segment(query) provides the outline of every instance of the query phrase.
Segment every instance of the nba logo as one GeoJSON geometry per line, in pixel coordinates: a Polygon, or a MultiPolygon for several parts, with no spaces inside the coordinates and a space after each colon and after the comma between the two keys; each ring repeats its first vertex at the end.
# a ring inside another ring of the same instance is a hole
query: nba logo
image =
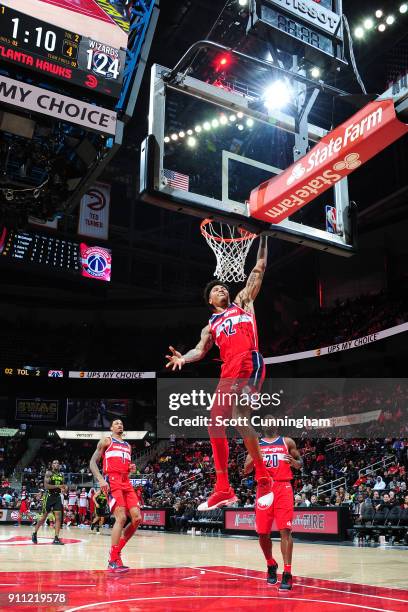
{"type": "Polygon", "coordinates": [[[326,231],[333,234],[337,234],[338,233],[337,222],[337,211],[335,207],[330,206],[326,206],[325,210],[326,212],[326,231]]]}

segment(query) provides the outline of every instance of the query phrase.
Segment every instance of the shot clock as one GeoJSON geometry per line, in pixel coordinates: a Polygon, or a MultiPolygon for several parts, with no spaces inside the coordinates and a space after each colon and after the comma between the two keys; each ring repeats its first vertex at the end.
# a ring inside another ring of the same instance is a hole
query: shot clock
{"type": "Polygon", "coordinates": [[[14,10],[0,3],[0,60],[5,60],[22,65],[51,77],[57,78],[115,98],[119,97],[122,85],[126,53],[125,49],[118,49],[67,30],[49,24],[29,15],[14,10]]]}

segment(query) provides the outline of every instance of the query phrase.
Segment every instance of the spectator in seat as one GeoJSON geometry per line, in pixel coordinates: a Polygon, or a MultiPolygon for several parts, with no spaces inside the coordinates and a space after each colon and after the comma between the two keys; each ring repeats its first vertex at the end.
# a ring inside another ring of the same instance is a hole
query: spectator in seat
{"type": "Polygon", "coordinates": [[[389,494],[385,493],[380,503],[375,506],[376,511],[382,511],[386,509],[391,509],[395,503],[391,502],[389,494]]]}
{"type": "Polygon", "coordinates": [[[381,476],[377,476],[376,479],[373,489],[379,491],[379,490],[383,490],[386,488],[386,484],[381,476]]]}

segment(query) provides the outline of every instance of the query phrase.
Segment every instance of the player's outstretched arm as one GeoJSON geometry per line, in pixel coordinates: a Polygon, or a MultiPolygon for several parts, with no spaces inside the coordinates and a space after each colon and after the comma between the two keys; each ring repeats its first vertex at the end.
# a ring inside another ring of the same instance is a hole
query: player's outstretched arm
{"type": "Polygon", "coordinates": [[[247,281],[245,288],[239,292],[234,302],[243,307],[252,304],[259,292],[261,287],[267,263],[267,236],[260,236],[258,252],[257,257],[257,261],[255,266],[249,275],[247,281]]]}
{"type": "Polygon", "coordinates": [[[110,442],[109,438],[104,438],[99,441],[96,449],[91,458],[89,466],[92,473],[95,478],[98,482],[102,491],[108,491],[108,484],[103,477],[97,465],[100,460],[105,449],[109,446],[110,442]]]}
{"type": "Polygon", "coordinates": [[[172,371],[176,370],[178,367],[179,371],[186,363],[190,363],[198,361],[204,358],[204,357],[209,351],[213,345],[213,339],[208,325],[202,330],[200,340],[194,349],[192,349],[183,355],[171,346],[169,348],[172,354],[166,356],[168,363],[166,364],[166,368],[171,367],[172,371]]]}

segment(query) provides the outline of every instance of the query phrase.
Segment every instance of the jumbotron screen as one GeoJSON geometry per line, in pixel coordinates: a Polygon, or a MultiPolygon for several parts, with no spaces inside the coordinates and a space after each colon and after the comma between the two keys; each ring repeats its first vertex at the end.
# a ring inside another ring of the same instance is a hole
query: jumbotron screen
{"type": "Polygon", "coordinates": [[[66,239],[62,237],[38,232],[19,231],[14,229],[8,229],[4,227],[0,232],[0,260],[3,264],[8,262],[26,266],[35,266],[39,269],[60,273],[70,273],[76,276],[108,282],[111,280],[111,269],[112,257],[111,250],[101,246],[92,246],[66,239]]]}
{"type": "Polygon", "coordinates": [[[120,95],[124,73],[129,27],[129,21],[125,11],[124,14],[107,0],[0,0],[0,54],[1,60],[23,66],[52,78],[56,78],[116,98],[120,95]]]}

